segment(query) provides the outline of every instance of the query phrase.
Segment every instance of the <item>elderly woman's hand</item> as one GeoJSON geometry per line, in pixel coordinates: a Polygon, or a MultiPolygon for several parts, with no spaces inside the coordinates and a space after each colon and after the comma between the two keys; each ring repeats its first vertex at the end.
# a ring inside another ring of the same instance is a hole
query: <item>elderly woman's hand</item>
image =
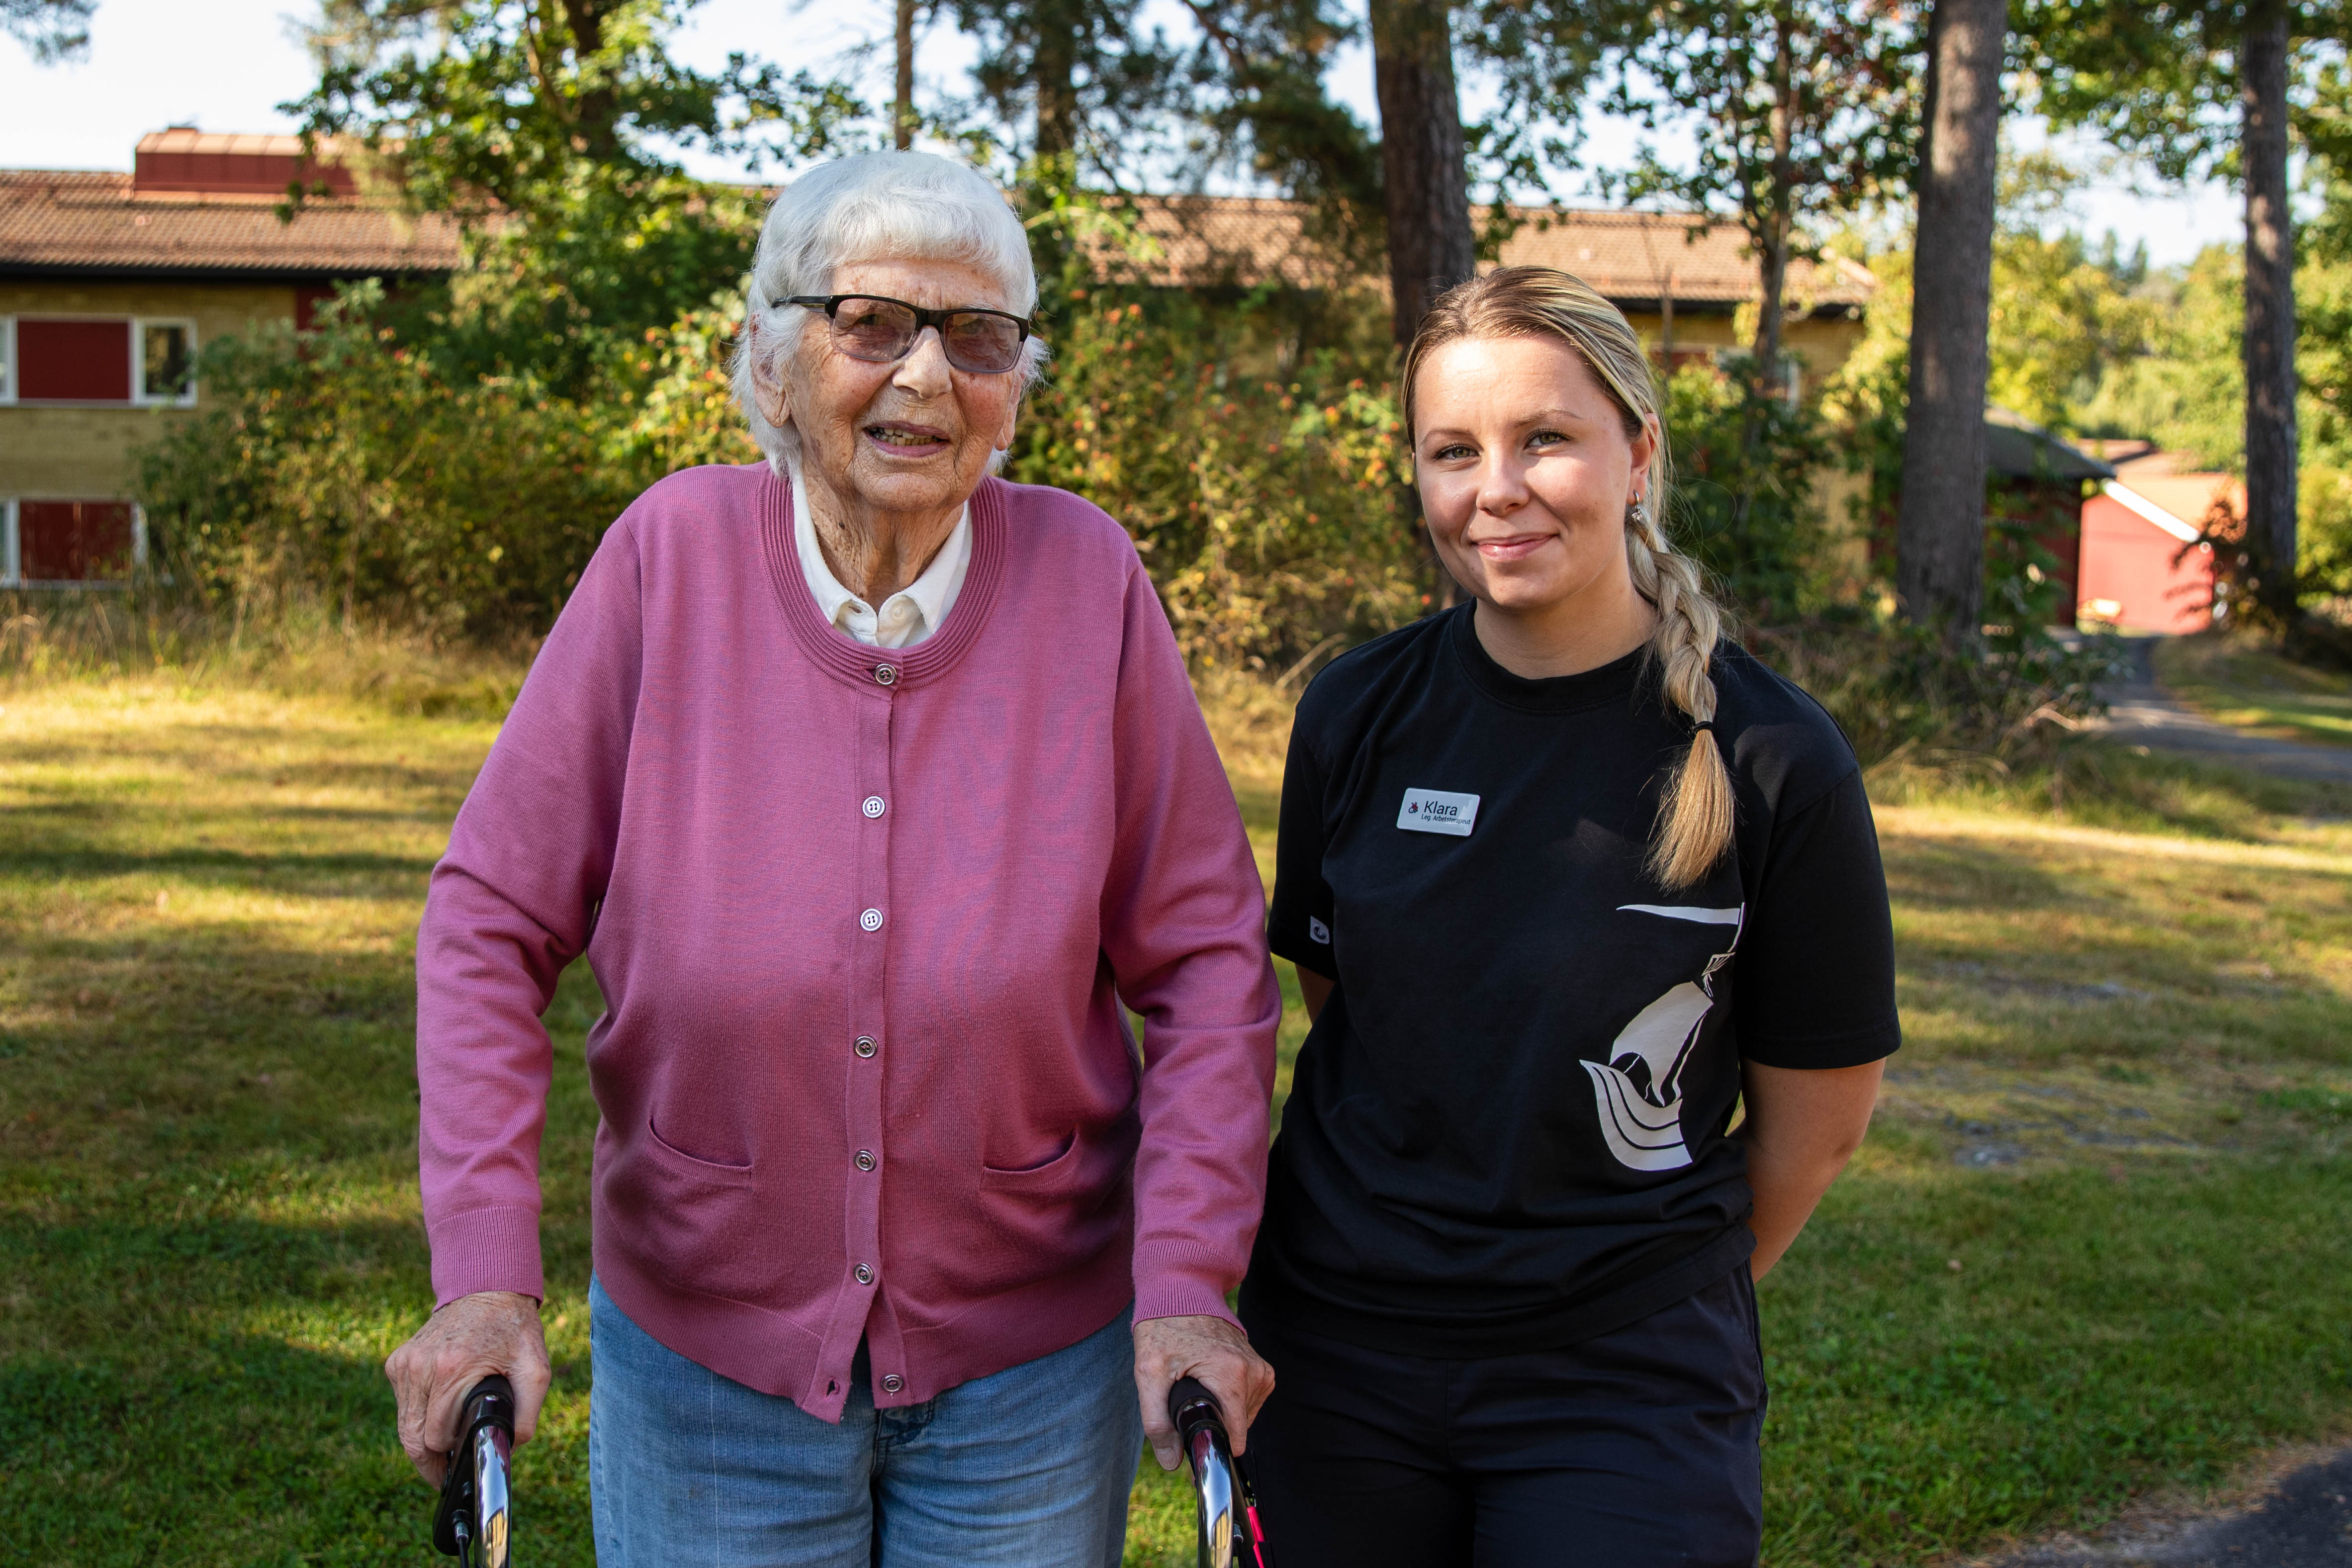
{"type": "Polygon", "coordinates": [[[460,1297],[436,1311],[421,1330],[389,1356],[384,1369],[396,1392],[398,1437],[416,1470],[428,1484],[438,1487],[447,1468],[447,1449],[457,1440],[461,1402],[478,1383],[492,1373],[503,1373],[513,1384],[516,1398],[515,1444],[530,1441],[551,1379],[538,1303],[530,1297],[510,1292],[488,1291],[460,1297]]]}
{"type": "Polygon", "coordinates": [[[1172,1471],[1183,1461],[1177,1435],[1169,1419],[1168,1394],[1174,1383],[1188,1375],[1200,1381],[1217,1397],[1235,1454],[1245,1451],[1247,1428],[1275,1387],[1275,1371],[1251,1349],[1246,1335],[1226,1320],[1203,1315],[1141,1320],[1134,1325],[1135,1371],[1146,1436],[1161,1468],[1172,1471]]]}

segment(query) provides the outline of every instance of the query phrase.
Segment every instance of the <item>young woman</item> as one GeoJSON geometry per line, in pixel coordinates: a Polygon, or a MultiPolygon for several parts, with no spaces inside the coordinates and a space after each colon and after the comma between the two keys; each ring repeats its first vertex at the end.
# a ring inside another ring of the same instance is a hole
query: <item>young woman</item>
{"type": "Polygon", "coordinates": [[[1620,312],[1566,273],[1504,268],[1444,295],[1408,351],[1403,386],[1420,494],[1441,557],[1472,600],[1335,660],[1300,702],[1285,782],[1270,944],[1297,963],[1314,1025],[1299,1062],[1240,1312],[1280,1383],[1250,1435],[1269,1528],[1288,1568],[1748,1565],[1759,1552],[1763,1383],[1753,1283],[1784,1253],[1865,1131],[1884,1058],[1897,1047],[1890,920],[1870,811],[1853,756],[1832,719],[1806,695],[1725,640],[1696,570],[1664,535],[1665,442],[1645,353],[1620,312]]]}

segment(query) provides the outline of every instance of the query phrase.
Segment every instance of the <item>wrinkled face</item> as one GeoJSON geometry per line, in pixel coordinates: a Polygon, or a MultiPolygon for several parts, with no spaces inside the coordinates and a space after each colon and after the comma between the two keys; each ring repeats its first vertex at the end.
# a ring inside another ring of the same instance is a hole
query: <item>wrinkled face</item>
{"type": "Polygon", "coordinates": [[[1426,518],[1441,558],[1459,583],[1475,596],[1507,611],[1542,611],[1597,589],[1610,595],[1631,591],[1624,521],[1628,504],[1643,495],[1654,438],[1649,428],[1629,438],[1622,412],[1573,347],[1552,336],[1458,340],[1433,353],[1420,369],[1414,391],[1416,478],[1426,518]]]}
{"type": "MultiPolygon", "coordinates": [[[[1011,445],[1022,385],[1019,370],[1001,374],[968,373],[948,363],[936,328],[925,328],[905,358],[888,364],[854,359],[834,345],[830,322],[811,311],[797,349],[774,370],[754,356],[754,378],[761,411],[772,425],[790,424],[800,438],[803,461],[835,497],[884,512],[925,512],[957,506],[978,486],[994,452],[1011,445]]],[[[1000,286],[974,268],[943,261],[870,261],[837,268],[827,293],[869,293],[929,308],[973,306],[1014,310],[1000,286]]]]}

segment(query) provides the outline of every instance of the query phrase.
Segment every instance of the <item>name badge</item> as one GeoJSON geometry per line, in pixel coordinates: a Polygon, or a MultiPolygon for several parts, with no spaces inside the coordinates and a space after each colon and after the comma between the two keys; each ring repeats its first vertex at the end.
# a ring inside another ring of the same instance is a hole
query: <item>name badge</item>
{"type": "Polygon", "coordinates": [[[1402,829],[1463,837],[1471,835],[1481,798],[1476,795],[1422,789],[1407,789],[1396,825],[1402,829]]]}

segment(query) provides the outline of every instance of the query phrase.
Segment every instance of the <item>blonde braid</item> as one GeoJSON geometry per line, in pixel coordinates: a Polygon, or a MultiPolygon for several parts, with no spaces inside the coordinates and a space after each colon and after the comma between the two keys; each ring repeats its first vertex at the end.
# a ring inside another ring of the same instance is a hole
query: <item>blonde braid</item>
{"type": "MultiPolygon", "coordinates": [[[[1633,584],[1658,615],[1649,650],[1662,670],[1664,695],[1696,726],[1688,748],[1665,785],[1646,866],[1668,890],[1680,891],[1702,880],[1732,847],[1734,800],[1727,767],[1712,729],[1717,697],[1710,674],[1711,658],[1722,632],[1722,613],[1706,593],[1697,564],[1675,550],[1649,506],[1637,500],[1626,515],[1626,546],[1633,584]]],[[[1662,507],[1670,487],[1669,450],[1649,357],[1622,313],[1582,280],[1555,268],[1516,267],[1499,268],[1449,289],[1432,306],[1407,351],[1401,377],[1409,438],[1413,426],[1413,388],[1418,371],[1436,348],[1460,339],[1553,336],[1572,345],[1622,410],[1629,440],[1647,431],[1654,437],[1645,494],[1662,507]]]]}
{"type": "Polygon", "coordinates": [[[1675,550],[1645,506],[1636,501],[1627,517],[1627,551],[1633,584],[1658,613],[1650,648],[1662,671],[1662,685],[1667,700],[1698,726],[1663,794],[1659,826],[1649,850],[1646,868],[1666,888],[1680,891],[1705,878],[1730,847],[1734,827],[1734,801],[1727,768],[1712,727],[1717,695],[1710,675],[1711,657],[1721,633],[1721,612],[1706,593],[1696,563],[1675,550]]]}

